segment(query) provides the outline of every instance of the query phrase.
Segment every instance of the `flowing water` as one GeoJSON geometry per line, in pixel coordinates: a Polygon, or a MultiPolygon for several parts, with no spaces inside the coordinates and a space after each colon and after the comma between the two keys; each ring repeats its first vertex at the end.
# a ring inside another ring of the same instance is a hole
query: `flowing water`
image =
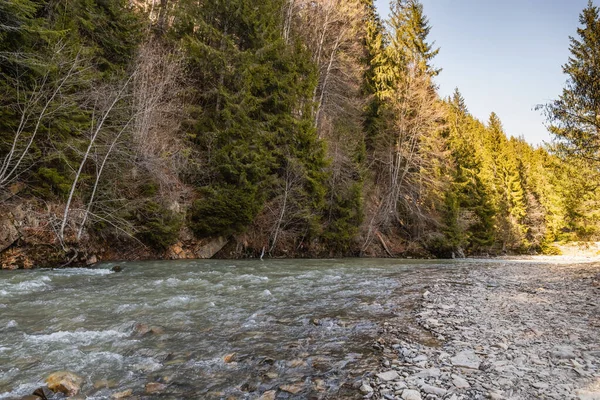
{"type": "Polygon", "coordinates": [[[341,260],[156,261],[120,263],[124,271],[117,273],[110,270],[116,263],[108,263],[92,269],[14,271],[0,273],[0,399],[12,399],[32,393],[51,372],[62,370],[73,371],[86,379],[81,391],[87,399],[108,399],[114,393],[129,389],[143,398],[186,399],[256,399],[267,390],[278,390],[277,399],[314,399],[361,398],[352,385],[365,372],[377,368],[377,353],[371,348],[381,322],[391,317],[403,319],[409,324],[411,307],[426,286],[457,272],[459,263],[418,261],[345,259],[341,260]],[[145,394],[145,384],[159,381],[167,387],[156,394],[145,394]],[[291,384],[299,391],[293,394],[280,389],[291,384]]]}

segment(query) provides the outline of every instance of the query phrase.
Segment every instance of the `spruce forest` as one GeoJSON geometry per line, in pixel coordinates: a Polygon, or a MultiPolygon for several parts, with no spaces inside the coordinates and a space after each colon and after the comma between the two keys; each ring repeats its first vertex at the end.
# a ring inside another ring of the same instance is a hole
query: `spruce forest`
{"type": "Polygon", "coordinates": [[[536,148],[521,138],[507,137],[499,116],[492,112],[485,122],[474,117],[458,88],[450,98],[441,98],[434,80],[444,66],[435,64],[439,50],[431,38],[426,11],[418,0],[394,0],[389,20],[381,21],[372,0],[140,0],[3,0],[0,4],[0,258],[3,263],[58,264],[88,259],[92,253],[102,259],[141,257],[182,258],[199,256],[210,246],[221,257],[301,257],[368,256],[459,257],[473,255],[557,253],[556,242],[595,241],[600,232],[598,158],[599,71],[592,58],[600,49],[600,10],[591,4],[581,14],[581,28],[571,40],[571,57],[563,67],[568,83],[555,101],[540,107],[556,140],[536,148]]]}

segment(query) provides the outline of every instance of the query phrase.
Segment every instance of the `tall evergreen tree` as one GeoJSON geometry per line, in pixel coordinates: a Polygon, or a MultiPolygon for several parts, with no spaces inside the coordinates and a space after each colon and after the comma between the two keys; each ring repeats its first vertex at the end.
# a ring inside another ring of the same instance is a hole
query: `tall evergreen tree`
{"type": "Polygon", "coordinates": [[[546,105],[545,109],[550,125],[549,129],[556,139],[556,147],[559,152],[580,156],[591,160],[600,161],[600,62],[600,9],[589,0],[587,7],[580,14],[579,21],[582,26],[577,29],[578,37],[570,37],[570,49],[571,55],[568,61],[563,67],[563,71],[568,77],[566,85],[558,99],[546,105]]]}

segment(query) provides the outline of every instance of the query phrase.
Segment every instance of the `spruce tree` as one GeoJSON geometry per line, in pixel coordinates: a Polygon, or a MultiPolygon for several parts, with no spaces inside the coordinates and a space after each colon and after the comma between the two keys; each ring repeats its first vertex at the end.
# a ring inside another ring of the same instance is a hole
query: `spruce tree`
{"type": "Polygon", "coordinates": [[[550,124],[549,129],[556,139],[556,146],[557,150],[567,155],[571,154],[600,162],[600,62],[600,10],[590,0],[587,7],[580,13],[579,21],[582,26],[577,29],[577,37],[570,37],[570,49],[571,55],[567,63],[563,67],[563,71],[568,77],[567,83],[558,99],[545,106],[545,110],[550,124]]]}

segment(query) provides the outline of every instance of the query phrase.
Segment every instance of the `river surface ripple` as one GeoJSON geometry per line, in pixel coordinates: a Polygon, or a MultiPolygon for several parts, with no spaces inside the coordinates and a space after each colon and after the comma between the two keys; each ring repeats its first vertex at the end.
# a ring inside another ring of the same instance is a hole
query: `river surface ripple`
{"type": "Polygon", "coordinates": [[[143,398],[190,399],[221,398],[254,399],[269,390],[276,390],[285,385],[301,385],[297,394],[278,390],[277,399],[361,398],[351,384],[367,371],[376,369],[377,355],[371,347],[380,325],[386,318],[403,318],[410,324],[410,309],[424,288],[439,279],[446,279],[467,265],[450,261],[342,259],[338,260],[267,260],[221,261],[213,260],[106,263],[92,269],[43,270],[0,272],[0,399],[11,399],[32,393],[49,373],[67,369],[85,378],[82,393],[89,399],[107,399],[114,393],[129,389],[143,398]],[[167,384],[160,394],[145,395],[144,388],[149,381],[167,384]],[[118,264],[124,268],[121,273],[112,272],[111,267],[118,264]],[[154,326],[154,332],[143,333],[154,326]]]}

